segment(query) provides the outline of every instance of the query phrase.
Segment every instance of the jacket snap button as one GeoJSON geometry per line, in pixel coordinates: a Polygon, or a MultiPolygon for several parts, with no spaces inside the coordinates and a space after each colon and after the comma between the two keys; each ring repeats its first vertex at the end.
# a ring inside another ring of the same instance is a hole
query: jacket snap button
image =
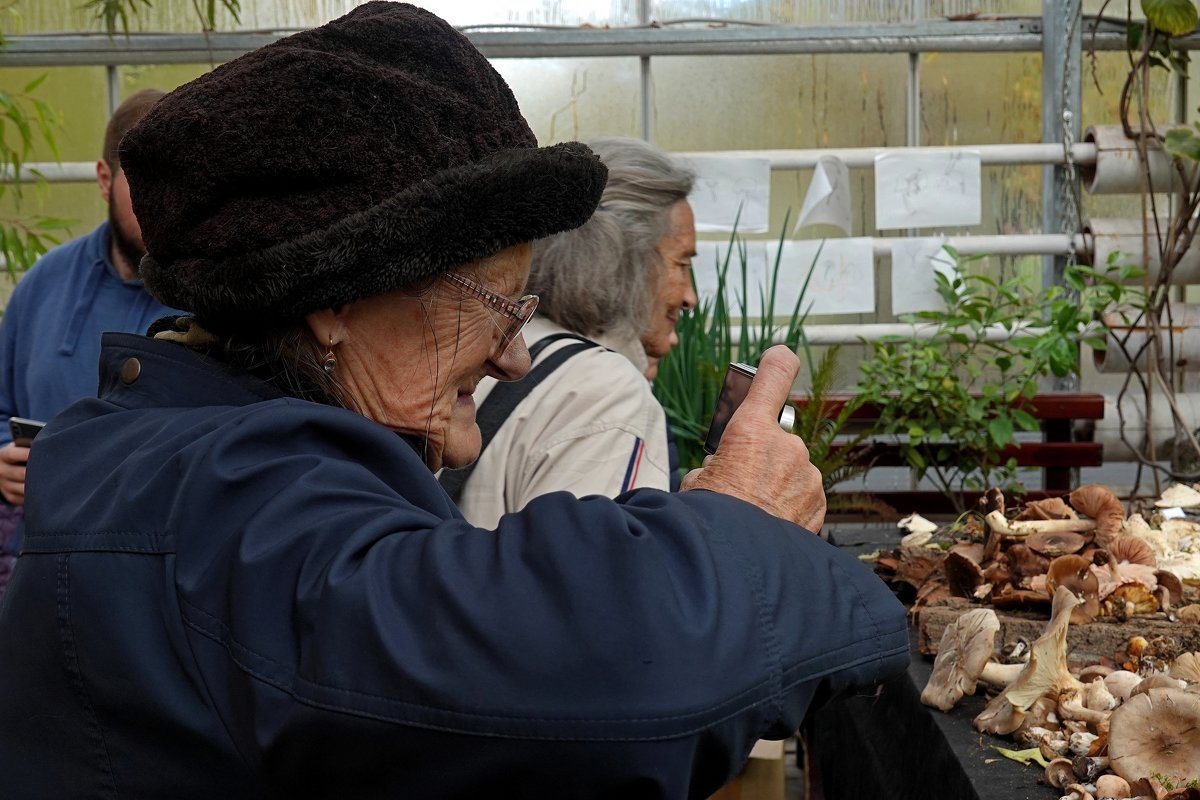
{"type": "Polygon", "coordinates": [[[127,384],[131,384],[138,379],[141,371],[140,361],[136,358],[129,358],[123,364],[120,370],[120,377],[123,383],[127,384]]]}

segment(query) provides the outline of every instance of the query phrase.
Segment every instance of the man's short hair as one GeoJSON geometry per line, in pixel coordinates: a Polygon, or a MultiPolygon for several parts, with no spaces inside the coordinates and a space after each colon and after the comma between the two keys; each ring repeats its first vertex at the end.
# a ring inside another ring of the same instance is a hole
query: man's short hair
{"type": "Polygon", "coordinates": [[[120,167],[118,148],[122,137],[139,122],[155,103],[166,94],[163,90],[148,88],[139,91],[128,97],[117,107],[107,125],[103,145],[102,157],[114,174],[120,167]]]}

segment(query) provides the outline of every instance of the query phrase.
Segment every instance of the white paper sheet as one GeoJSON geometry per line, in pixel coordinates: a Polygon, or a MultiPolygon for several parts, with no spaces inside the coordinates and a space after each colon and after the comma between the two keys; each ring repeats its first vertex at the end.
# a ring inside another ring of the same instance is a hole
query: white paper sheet
{"type": "Polygon", "coordinates": [[[849,171],[847,165],[836,156],[822,156],[818,161],[796,224],[796,230],[804,226],[816,224],[826,224],[838,227],[848,235],[851,230],[851,204],[849,171]]]}
{"type": "Polygon", "coordinates": [[[892,310],[895,315],[920,311],[945,311],[945,303],[936,290],[935,271],[952,277],[954,269],[954,258],[944,249],[945,237],[926,238],[899,238],[891,241],[892,261],[892,310]]]}
{"type": "MultiPolygon", "coordinates": [[[[749,289],[747,300],[747,315],[755,317],[761,314],[761,292],[767,268],[767,249],[765,241],[743,241],[734,245],[726,276],[725,299],[732,315],[741,316],[741,299],[744,293],[742,279],[742,257],[738,249],[744,247],[747,270],[747,285],[749,289]]],[[[710,241],[701,239],[697,244],[697,255],[693,260],[693,271],[699,296],[711,298],[716,296],[718,280],[718,270],[723,263],[730,246],[729,240],[710,241]]]]}
{"type": "Polygon", "coordinates": [[[745,233],[764,232],[768,231],[769,215],[770,163],[768,159],[711,157],[706,156],[679,159],[695,169],[696,178],[693,190],[688,199],[695,215],[696,231],[701,232],[732,231],[737,220],[737,231],[745,233]]]}
{"type": "Polygon", "coordinates": [[[981,168],[979,151],[955,150],[947,152],[898,152],[879,155],[875,160],[876,228],[881,229],[895,229],[979,224],[981,220],[981,168]]]}
{"type": "Polygon", "coordinates": [[[775,311],[777,315],[790,314],[811,267],[812,275],[803,304],[813,314],[867,313],[875,311],[873,240],[866,237],[855,238],[783,242],[780,260],[780,286],[776,296],[775,311]]]}

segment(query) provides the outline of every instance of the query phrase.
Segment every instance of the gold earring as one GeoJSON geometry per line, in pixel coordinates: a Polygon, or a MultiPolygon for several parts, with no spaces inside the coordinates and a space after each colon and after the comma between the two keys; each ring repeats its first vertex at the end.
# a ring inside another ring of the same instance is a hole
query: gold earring
{"type": "Polygon", "coordinates": [[[323,360],[323,369],[327,375],[332,375],[336,369],[337,363],[337,359],[333,349],[334,345],[332,337],[330,335],[329,344],[329,349],[323,360]]]}

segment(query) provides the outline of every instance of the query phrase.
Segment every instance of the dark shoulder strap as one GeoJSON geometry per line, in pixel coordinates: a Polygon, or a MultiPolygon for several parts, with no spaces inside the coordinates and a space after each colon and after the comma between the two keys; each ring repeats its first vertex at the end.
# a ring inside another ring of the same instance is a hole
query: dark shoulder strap
{"type": "Polygon", "coordinates": [[[567,332],[544,336],[536,342],[529,349],[531,362],[535,362],[540,354],[551,344],[558,341],[569,339],[584,343],[594,347],[599,347],[599,344],[578,334],[567,332]]]}
{"type": "MultiPolygon", "coordinates": [[[[545,337],[530,348],[531,359],[535,358],[552,342],[564,339],[576,339],[578,343],[561,348],[548,356],[519,381],[498,383],[488,395],[478,409],[476,419],[481,431],[481,455],[504,422],[523,399],[541,382],[566,360],[577,353],[601,346],[590,340],[574,334],[564,333],[545,337]]],[[[460,501],[463,486],[478,463],[478,458],[472,464],[460,469],[443,469],[438,479],[442,486],[456,504],[460,501]]]]}

